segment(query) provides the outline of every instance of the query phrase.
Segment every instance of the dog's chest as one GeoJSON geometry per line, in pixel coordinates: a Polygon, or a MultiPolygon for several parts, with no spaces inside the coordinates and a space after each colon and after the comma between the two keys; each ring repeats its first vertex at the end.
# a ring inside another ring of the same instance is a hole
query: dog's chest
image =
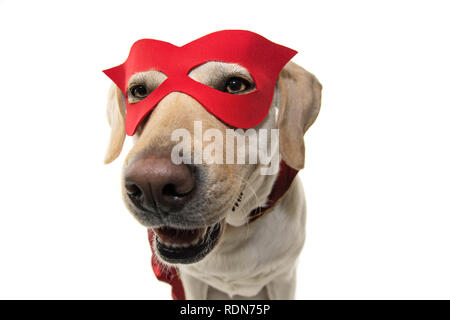
{"type": "Polygon", "coordinates": [[[250,228],[246,226],[241,230],[236,229],[228,230],[220,244],[211,254],[197,264],[180,266],[180,271],[188,274],[199,280],[224,292],[231,296],[235,295],[250,296],[255,295],[266,285],[281,274],[292,270],[303,245],[304,237],[303,227],[297,217],[296,222],[290,221],[288,227],[277,218],[277,214],[274,212],[260,221],[256,221],[250,228]]]}

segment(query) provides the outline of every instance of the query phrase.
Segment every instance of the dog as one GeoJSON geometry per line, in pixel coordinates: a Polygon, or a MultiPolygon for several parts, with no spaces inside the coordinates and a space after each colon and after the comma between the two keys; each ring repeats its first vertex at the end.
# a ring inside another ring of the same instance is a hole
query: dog
{"type": "MultiPolygon", "coordinates": [[[[218,164],[213,162],[197,164],[174,164],[171,160],[171,153],[177,142],[172,139],[173,130],[184,128],[194,136],[195,122],[200,120],[203,130],[214,129],[226,136],[226,130],[232,128],[206,110],[197,100],[182,92],[172,92],[162,99],[147,117],[140,124],[133,137],[133,146],[126,157],[122,173],[122,192],[125,205],[138,222],[155,233],[156,237],[152,244],[157,257],[164,265],[177,267],[186,299],[294,299],[296,284],[296,264],[305,240],[306,207],[302,184],[298,175],[286,192],[267,213],[250,223],[248,214],[256,208],[264,208],[278,175],[260,175],[263,164],[218,164]]],[[[253,129],[258,132],[262,129],[279,129],[279,151],[282,161],[295,170],[303,169],[305,156],[304,134],[317,118],[320,109],[322,86],[314,75],[294,63],[289,61],[279,74],[269,112],[265,119],[253,129]]],[[[249,71],[237,64],[211,61],[192,69],[189,76],[195,80],[213,87],[229,83],[230,78],[234,79],[232,90],[251,90],[252,80],[249,71]]],[[[108,92],[107,115],[111,130],[110,142],[105,157],[105,163],[110,163],[120,155],[125,139],[125,96],[114,83],[108,92]]],[[[142,100],[148,93],[164,81],[166,77],[163,73],[154,70],[134,74],[128,82],[128,103],[142,100]]],[[[234,154],[245,153],[247,157],[253,156],[248,148],[240,149],[236,145],[234,154]]],[[[200,141],[182,142],[191,146],[200,141]]],[[[280,163],[279,158],[274,164],[279,171],[280,163]]]]}

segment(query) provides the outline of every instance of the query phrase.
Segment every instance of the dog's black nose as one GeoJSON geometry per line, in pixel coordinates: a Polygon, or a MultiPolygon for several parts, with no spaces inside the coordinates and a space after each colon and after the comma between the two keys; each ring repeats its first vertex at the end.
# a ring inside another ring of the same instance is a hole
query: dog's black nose
{"type": "Polygon", "coordinates": [[[172,211],[181,209],[191,198],[195,184],[195,175],[193,171],[193,167],[183,164],[176,165],[171,160],[170,155],[166,156],[148,154],[140,156],[125,169],[125,186],[126,192],[133,204],[146,210],[153,211],[158,207],[162,207],[166,210],[172,211]]]}

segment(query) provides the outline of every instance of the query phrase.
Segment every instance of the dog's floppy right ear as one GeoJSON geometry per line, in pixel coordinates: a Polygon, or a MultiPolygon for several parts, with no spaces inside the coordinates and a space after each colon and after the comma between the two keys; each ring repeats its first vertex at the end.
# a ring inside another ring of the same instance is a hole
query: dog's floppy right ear
{"type": "Polygon", "coordinates": [[[124,143],[125,137],[125,98],[123,94],[118,87],[113,83],[110,88],[108,93],[107,104],[107,117],[111,130],[109,145],[105,156],[104,163],[107,164],[111,162],[117,158],[120,154],[124,143]]]}

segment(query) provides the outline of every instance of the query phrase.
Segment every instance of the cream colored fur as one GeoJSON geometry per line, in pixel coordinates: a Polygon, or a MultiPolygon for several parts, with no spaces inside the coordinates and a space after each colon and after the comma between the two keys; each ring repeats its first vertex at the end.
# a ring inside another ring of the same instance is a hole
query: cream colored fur
{"type": "MultiPolygon", "coordinates": [[[[206,208],[202,207],[205,226],[225,218],[226,227],[217,247],[202,260],[194,264],[178,266],[188,299],[291,299],[295,298],[296,263],[304,243],[306,213],[305,198],[299,176],[270,213],[251,223],[247,224],[247,216],[252,209],[265,205],[277,175],[260,175],[260,165],[224,165],[213,164],[204,167],[206,190],[205,194],[206,208]],[[231,212],[231,206],[242,189],[244,196],[238,210],[231,212]]],[[[304,148],[303,135],[317,117],[320,107],[321,85],[313,75],[290,61],[280,74],[269,113],[265,120],[254,129],[280,128],[280,155],[289,166],[301,170],[304,165],[304,148]]],[[[126,158],[124,167],[143,151],[167,152],[175,144],[168,139],[175,128],[193,129],[193,121],[201,119],[204,129],[215,128],[225,133],[227,126],[210,114],[194,99],[182,93],[171,93],[161,101],[153,111],[146,123],[138,129],[134,146],[126,158]]],[[[113,85],[108,98],[108,118],[112,128],[111,139],[105,159],[106,164],[111,162],[120,154],[125,136],[124,129],[124,95],[113,85]]],[[[191,77],[204,83],[219,73],[239,72],[245,76],[246,70],[238,66],[216,62],[210,62],[190,72],[191,77]]],[[[136,76],[156,80],[154,70],[136,76]]],[[[137,218],[146,227],[145,220],[137,218]]],[[[130,205],[125,202],[132,212],[130,205]]]]}

